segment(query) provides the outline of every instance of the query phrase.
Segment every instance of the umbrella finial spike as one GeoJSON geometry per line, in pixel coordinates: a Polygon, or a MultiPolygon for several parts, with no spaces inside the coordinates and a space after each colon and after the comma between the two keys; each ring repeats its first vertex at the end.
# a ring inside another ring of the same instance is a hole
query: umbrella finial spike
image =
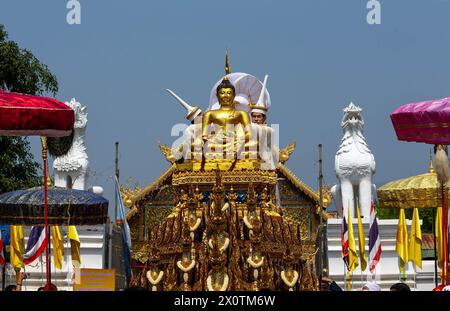
{"type": "Polygon", "coordinates": [[[432,156],[432,149],[430,149],[429,158],[429,173],[431,174],[435,173],[433,165],[432,156]]]}
{"type": "Polygon", "coordinates": [[[170,94],[186,109],[187,113],[186,117],[189,121],[193,121],[195,117],[196,117],[202,112],[200,108],[196,106],[194,107],[190,105],[185,101],[179,97],[179,96],[169,89],[166,89],[166,91],[170,94]]]}

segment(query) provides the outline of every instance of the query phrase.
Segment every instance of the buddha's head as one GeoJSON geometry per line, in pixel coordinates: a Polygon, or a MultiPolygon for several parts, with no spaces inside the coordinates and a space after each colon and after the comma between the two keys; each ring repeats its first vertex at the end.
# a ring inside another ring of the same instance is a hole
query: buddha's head
{"type": "Polygon", "coordinates": [[[224,106],[229,107],[233,105],[235,96],[235,89],[233,85],[228,79],[226,76],[225,76],[221,83],[218,86],[216,90],[216,95],[221,106],[224,106]]]}

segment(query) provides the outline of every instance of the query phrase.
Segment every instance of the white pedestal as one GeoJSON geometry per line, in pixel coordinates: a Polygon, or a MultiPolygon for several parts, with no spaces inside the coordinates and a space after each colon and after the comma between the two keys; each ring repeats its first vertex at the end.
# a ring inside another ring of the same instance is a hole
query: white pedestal
{"type": "MultiPolygon", "coordinates": [[[[389,290],[390,286],[400,281],[400,275],[398,263],[398,257],[395,251],[398,219],[389,219],[387,220],[378,220],[378,226],[381,242],[382,252],[381,259],[376,268],[374,279],[375,282],[382,287],[382,290],[389,290]]],[[[327,223],[327,227],[329,270],[330,277],[340,286],[344,289],[345,273],[345,266],[342,258],[341,233],[341,227],[342,219],[329,219],[327,223]]],[[[412,290],[431,290],[435,287],[434,282],[434,261],[428,261],[422,260],[423,270],[418,269],[415,275],[413,266],[411,262],[408,263],[406,283],[410,286],[412,290]]],[[[365,249],[368,262],[366,270],[362,273],[359,265],[353,273],[352,278],[352,290],[361,290],[365,283],[372,280],[372,276],[369,270],[369,243],[368,239],[369,227],[369,219],[363,219],[363,226],[365,237],[365,249]]],[[[357,219],[353,219],[353,229],[359,257],[358,230],[357,219]]],[[[410,229],[411,221],[407,219],[408,234],[410,229]]]]}

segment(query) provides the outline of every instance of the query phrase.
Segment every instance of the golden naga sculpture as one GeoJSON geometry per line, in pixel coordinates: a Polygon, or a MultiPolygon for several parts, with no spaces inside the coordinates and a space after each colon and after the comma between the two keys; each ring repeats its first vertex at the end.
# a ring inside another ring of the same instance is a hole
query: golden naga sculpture
{"type": "Polygon", "coordinates": [[[316,213],[319,202],[319,195],[307,186],[283,165],[295,149],[295,143],[283,149],[273,151],[280,155],[271,169],[263,169],[260,165],[261,159],[258,154],[259,143],[252,139],[252,127],[268,125],[252,124],[247,111],[235,109],[236,87],[228,77],[234,75],[227,70],[227,75],[218,85],[216,92],[220,108],[202,113],[183,101],[183,106],[187,107],[189,120],[194,122],[188,131],[193,144],[183,144],[193,152],[192,158],[178,158],[174,156],[178,148],[159,146],[171,165],[157,180],[137,191],[122,188],[122,193],[135,212],[127,214],[132,236],[134,265],[141,266],[134,274],[133,284],[139,284],[150,290],[218,291],[235,290],[255,291],[262,290],[319,290],[314,262],[317,252],[316,237],[317,227],[325,213],[316,213]],[[200,120],[192,120],[192,110],[200,120]]]}

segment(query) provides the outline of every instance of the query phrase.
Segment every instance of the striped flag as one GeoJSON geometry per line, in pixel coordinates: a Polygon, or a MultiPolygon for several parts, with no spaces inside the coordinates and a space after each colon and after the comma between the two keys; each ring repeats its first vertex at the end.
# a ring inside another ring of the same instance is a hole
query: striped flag
{"type": "Polygon", "coordinates": [[[369,268],[371,273],[374,273],[376,266],[380,260],[382,252],[380,236],[379,235],[378,225],[374,206],[374,202],[372,201],[370,212],[370,216],[369,237],[369,259],[370,263],[369,268]]]}
{"type": "Polygon", "coordinates": [[[342,215],[343,215],[341,227],[341,237],[342,253],[342,257],[345,264],[347,268],[348,271],[349,269],[349,248],[348,233],[348,229],[347,218],[343,210],[342,215]]]}
{"type": "Polygon", "coordinates": [[[41,226],[33,226],[31,230],[30,234],[25,251],[24,258],[23,256],[23,261],[26,265],[31,263],[39,257],[48,245],[48,240],[45,234],[45,227],[41,226]]]}
{"type": "Polygon", "coordinates": [[[0,266],[2,266],[4,267],[6,263],[4,251],[5,248],[2,236],[2,232],[0,229],[0,266]]]}

